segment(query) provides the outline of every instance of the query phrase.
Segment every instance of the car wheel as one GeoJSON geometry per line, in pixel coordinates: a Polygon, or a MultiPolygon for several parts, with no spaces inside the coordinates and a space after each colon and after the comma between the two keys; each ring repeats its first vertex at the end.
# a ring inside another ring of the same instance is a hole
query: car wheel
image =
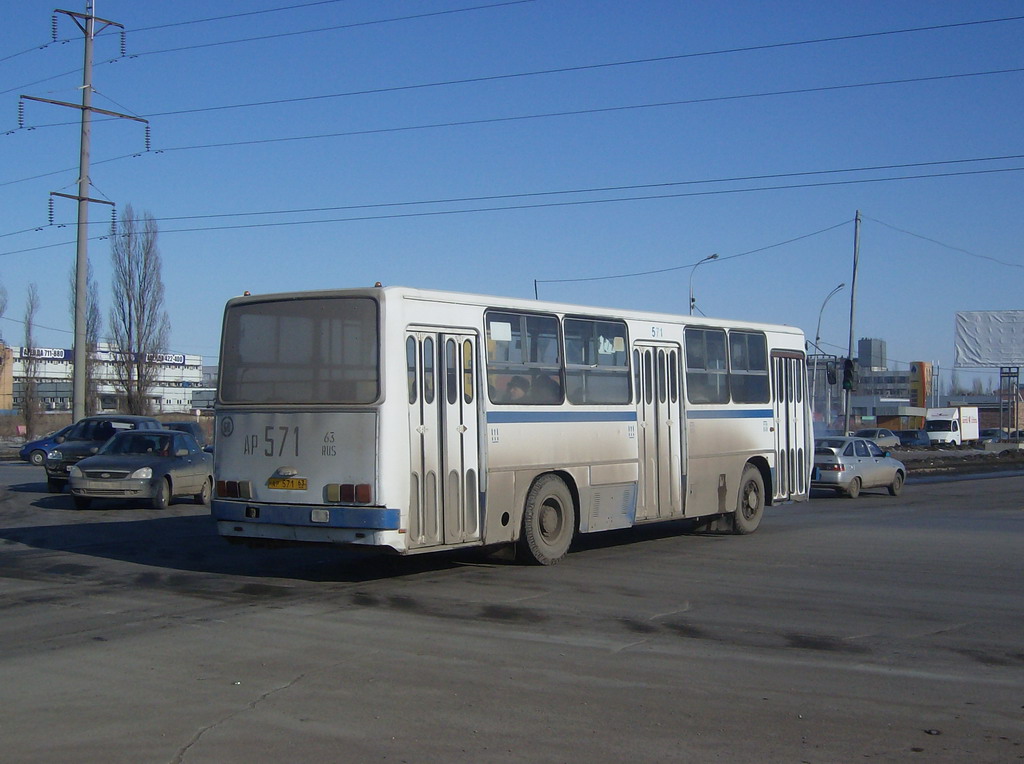
{"type": "Polygon", "coordinates": [[[904,483],[904,478],[903,473],[897,471],[894,476],[892,483],[888,487],[888,491],[891,496],[899,496],[902,491],[904,483]]]}
{"type": "Polygon", "coordinates": [[[854,477],[846,491],[847,496],[852,499],[856,498],[859,496],[861,489],[861,479],[858,477],[854,477]]]}
{"type": "Polygon", "coordinates": [[[158,484],[152,500],[153,508],[160,510],[165,509],[170,505],[171,491],[169,482],[167,478],[162,478],[158,484]]]}
{"type": "Polygon", "coordinates": [[[201,491],[193,496],[193,499],[196,504],[203,506],[209,506],[212,493],[212,479],[208,478],[204,483],[201,491]]]}
{"type": "Polygon", "coordinates": [[[28,460],[33,466],[42,466],[45,462],[46,456],[45,452],[39,450],[35,450],[30,453],[28,460]]]}

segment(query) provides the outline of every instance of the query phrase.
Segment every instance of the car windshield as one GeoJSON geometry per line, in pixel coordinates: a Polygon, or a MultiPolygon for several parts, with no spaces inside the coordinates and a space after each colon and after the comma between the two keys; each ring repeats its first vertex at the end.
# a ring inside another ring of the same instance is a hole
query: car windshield
{"type": "Polygon", "coordinates": [[[171,434],[149,433],[134,431],[119,434],[113,438],[101,449],[100,453],[108,455],[114,454],[125,455],[150,455],[169,456],[172,452],[172,438],[171,434]]]}
{"type": "Polygon", "coordinates": [[[847,441],[835,439],[820,439],[815,442],[816,447],[822,447],[836,449],[841,449],[846,445],[847,441]]]}
{"type": "Polygon", "coordinates": [[[929,432],[948,432],[952,431],[952,420],[928,420],[926,423],[926,430],[929,432]]]}

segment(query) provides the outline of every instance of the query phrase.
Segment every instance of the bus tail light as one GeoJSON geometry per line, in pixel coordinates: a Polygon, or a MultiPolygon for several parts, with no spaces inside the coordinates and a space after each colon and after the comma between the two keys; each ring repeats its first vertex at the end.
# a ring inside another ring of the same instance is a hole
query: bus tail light
{"type": "Polygon", "coordinates": [[[218,480],[216,484],[217,496],[224,498],[231,498],[252,499],[251,481],[242,481],[218,480]]]}
{"type": "Polygon", "coordinates": [[[334,502],[364,504],[371,504],[373,499],[372,492],[372,488],[370,484],[328,484],[326,487],[326,495],[327,501],[334,502]]]}

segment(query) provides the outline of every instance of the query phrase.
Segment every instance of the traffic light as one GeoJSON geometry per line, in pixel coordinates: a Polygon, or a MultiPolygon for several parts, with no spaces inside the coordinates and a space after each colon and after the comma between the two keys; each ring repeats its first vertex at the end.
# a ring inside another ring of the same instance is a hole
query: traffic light
{"type": "Polygon", "coordinates": [[[854,362],[850,359],[845,359],[844,364],[842,386],[844,390],[851,391],[855,389],[857,385],[857,374],[854,362]]]}

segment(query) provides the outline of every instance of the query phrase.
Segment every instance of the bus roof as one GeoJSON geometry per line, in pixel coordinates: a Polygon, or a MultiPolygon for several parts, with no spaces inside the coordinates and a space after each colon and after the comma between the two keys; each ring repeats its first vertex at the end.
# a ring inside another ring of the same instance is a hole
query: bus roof
{"type": "Polygon", "coordinates": [[[537,312],[548,312],[656,322],[679,323],[696,326],[761,329],[802,336],[802,329],[788,325],[638,310],[489,295],[414,288],[401,286],[389,286],[258,294],[230,298],[227,305],[333,297],[367,296],[388,301],[396,299],[477,306],[483,308],[503,308],[537,312]]]}

